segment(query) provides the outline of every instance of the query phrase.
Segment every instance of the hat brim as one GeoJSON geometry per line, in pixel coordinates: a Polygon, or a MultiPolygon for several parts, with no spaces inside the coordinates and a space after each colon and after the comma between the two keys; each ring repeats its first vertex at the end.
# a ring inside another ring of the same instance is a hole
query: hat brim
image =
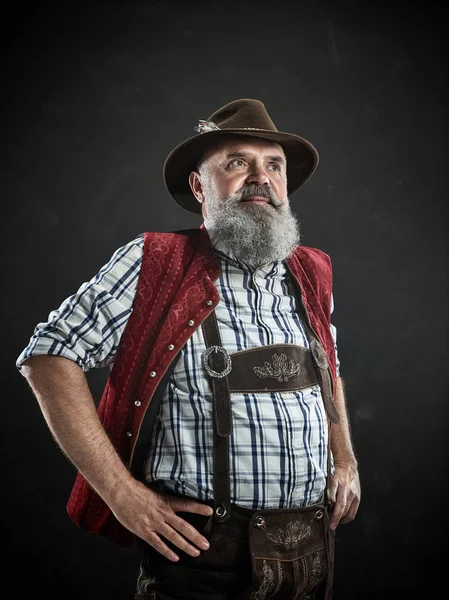
{"type": "Polygon", "coordinates": [[[319,156],[315,147],[308,141],[296,135],[282,132],[275,132],[268,130],[222,129],[199,134],[186,140],[173,149],[167,157],[163,167],[163,177],[167,189],[176,202],[190,212],[201,214],[201,205],[192,193],[189,183],[190,172],[197,170],[197,166],[207,149],[214,145],[219,138],[231,135],[262,138],[279,143],[285,152],[287,163],[287,192],[289,197],[302,186],[311,176],[318,166],[319,156]]]}

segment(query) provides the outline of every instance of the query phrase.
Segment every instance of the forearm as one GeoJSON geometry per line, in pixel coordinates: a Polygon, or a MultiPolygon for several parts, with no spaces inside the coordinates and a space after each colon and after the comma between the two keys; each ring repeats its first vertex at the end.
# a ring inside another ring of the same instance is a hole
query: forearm
{"type": "Polygon", "coordinates": [[[155,491],[133,478],[119,457],[109,439],[97,415],[96,407],[83,371],[74,362],[64,358],[43,355],[29,358],[22,367],[22,371],[36,397],[51,433],[66,455],[108,505],[120,523],[139,538],[145,541],[170,560],[174,561],[179,558],[165,543],[164,538],[185,552],[195,557],[199,555],[199,548],[206,550],[209,546],[207,539],[188,523],[177,516],[177,512],[185,511],[210,516],[213,509],[193,499],[172,498],[155,491]]]}
{"type": "Polygon", "coordinates": [[[352,465],[357,469],[357,461],[351,439],[351,433],[349,420],[347,410],[345,393],[343,380],[339,377],[336,378],[336,391],[335,402],[339,417],[339,424],[332,424],[331,431],[331,448],[335,463],[352,465]]]}
{"type": "Polygon", "coordinates": [[[95,404],[83,371],[76,363],[62,357],[40,355],[28,359],[21,369],[38,402],[51,433],[63,452],[107,503],[113,503],[117,494],[132,477],[113,447],[98,417],[95,404]]]}

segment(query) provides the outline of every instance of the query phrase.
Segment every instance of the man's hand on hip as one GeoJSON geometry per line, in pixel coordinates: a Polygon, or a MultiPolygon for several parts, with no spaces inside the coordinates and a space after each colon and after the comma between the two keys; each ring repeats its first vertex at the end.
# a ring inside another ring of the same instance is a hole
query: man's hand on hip
{"type": "Polygon", "coordinates": [[[169,496],[153,490],[136,480],[132,480],[131,490],[128,485],[123,493],[118,492],[113,506],[109,505],[115,516],[125,527],[150,545],[157,551],[171,561],[176,562],[179,558],[166,544],[163,539],[164,538],[188,554],[194,557],[199,556],[200,552],[198,548],[206,551],[209,547],[209,543],[192,525],[176,515],[176,512],[187,512],[209,516],[213,514],[212,508],[197,501],[169,496]]]}

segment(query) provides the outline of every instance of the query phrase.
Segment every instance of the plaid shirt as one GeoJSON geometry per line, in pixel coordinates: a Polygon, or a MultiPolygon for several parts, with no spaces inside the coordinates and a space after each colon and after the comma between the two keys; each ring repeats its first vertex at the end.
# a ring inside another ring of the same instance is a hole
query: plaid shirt
{"type": "MultiPolygon", "coordinates": [[[[304,506],[318,501],[325,487],[327,462],[328,430],[320,389],[318,385],[297,392],[281,393],[231,394],[234,429],[230,441],[231,502],[255,509],[304,506]]],[[[75,361],[84,371],[107,366],[112,367],[132,306],[138,280],[143,250],[143,234],[116,250],[106,265],[89,281],[84,283],[75,294],[64,300],[58,309],[50,312],[47,322],[37,324],[29,343],[15,362],[18,370],[27,357],[38,354],[60,355],[75,361]]],[[[213,453],[212,394],[200,357],[206,348],[200,326],[184,346],[167,386],[154,427],[145,468],[146,479],[163,481],[166,487],[200,500],[213,499],[212,460],[213,453]]],[[[222,343],[229,353],[269,344],[288,343],[309,347],[306,330],[298,312],[288,272],[283,262],[269,263],[255,270],[215,248],[222,269],[219,279],[215,282],[220,298],[216,311],[222,343]]],[[[331,325],[337,353],[336,328],[331,325]]]]}

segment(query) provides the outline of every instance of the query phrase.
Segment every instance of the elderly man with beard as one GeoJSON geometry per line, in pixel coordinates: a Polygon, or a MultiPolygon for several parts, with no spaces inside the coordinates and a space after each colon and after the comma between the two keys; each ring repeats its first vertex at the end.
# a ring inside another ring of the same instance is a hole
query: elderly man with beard
{"type": "Polygon", "coordinates": [[[168,191],[180,206],[204,217],[200,229],[162,233],[146,232],[117,250],[106,265],[38,326],[16,362],[38,401],[53,437],[79,472],[66,508],[71,519],[86,531],[99,533],[123,547],[140,546],[141,560],[135,598],[145,600],[184,598],[201,600],[328,599],[332,597],[335,528],[354,519],[361,501],[358,468],[351,438],[336,342],[336,327],[330,322],[333,306],[331,260],[322,250],[301,246],[299,224],[291,210],[289,198],[312,174],[318,163],[318,153],[311,143],[296,135],[278,131],[260,100],[240,99],[224,106],[196,125],[197,134],[174,148],[164,163],[164,178],[168,191]],[[84,372],[107,365],[111,371],[97,411],[84,372]]]}

